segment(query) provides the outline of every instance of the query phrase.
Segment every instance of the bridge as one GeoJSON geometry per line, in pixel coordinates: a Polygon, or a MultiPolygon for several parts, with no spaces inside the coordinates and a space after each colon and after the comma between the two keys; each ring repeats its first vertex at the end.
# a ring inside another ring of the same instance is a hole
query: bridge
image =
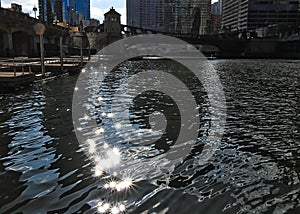
{"type": "Polygon", "coordinates": [[[218,56],[224,58],[291,58],[300,58],[300,37],[292,39],[290,38],[279,39],[277,38],[257,38],[250,36],[249,38],[245,35],[239,38],[237,34],[233,35],[201,35],[187,34],[173,33],[158,31],[125,25],[121,25],[121,30],[123,35],[130,36],[142,34],[161,34],[170,36],[175,37],[182,40],[194,45],[207,45],[216,47],[218,50],[218,56]]]}
{"type": "MultiPolygon", "coordinates": [[[[114,26],[114,31],[106,32],[105,30],[109,24],[107,22],[95,27],[89,27],[85,28],[85,32],[86,32],[88,36],[93,48],[98,50],[98,51],[107,45],[115,41],[124,37],[146,34],[160,34],[175,37],[182,40],[194,45],[208,45],[216,47],[215,50],[219,50],[218,52],[222,54],[223,53],[231,52],[231,55],[239,56],[248,42],[250,42],[245,39],[240,39],[236,37],[223,37],[216,35],[196,35],[186,34],[172,33],[159,31],[137,27],[127,25],[119,24],[119,27],[114,26]]],[[[113,23],[114,25],[117,23],[113,23]]]]}
{"type": "MultiPolygon", "coordinates": [[[[112,7],[110,12],[106,14],[105,22],[97,27],[90,27],[85,30],[89,41],[86,42],[93,48],[97,50],[101,49],[106,45],[119,39],[125,36],[130,36],[142,34],[162,34],[172,36],[180,39],[194,45],[208,45],[216,47],[218,51],[218,56],[225,58],[242,58],[246,57],[273,58],[300,58],[300,38],[291,39],[263,38],[248,38],[244,37],[240,38],[236,35],[202,35],[186,34],[163,32],[120,24],[120,14],[116,13],[112,7]],[[109,18],[111,16],[114,18],[109,18]]],[[[0,57],[11,57],[20,56],[35,57],[40,55],[39,50],[39,39],[34,30],[34,26],[41,21],[31,17],[26,14],[11,11],[6,9],[0,8],[0,57]]],[[[43,23],[46,27],[46,31],[44,37],[44,41],[47,51],[46,55],[58,55],[58,44],[61,37],[70,38],[69,29],[60,26],[43,23]]],[[[77,42],[75,33],[70,41],[73,45],[77,42]]],[[[82,36],[79,37],[80,42],[82,36]]]]}
{"type": "Polygon", "coordinates": [[[87,33],[91,43],[96,44],[92,47],[99,50],[110,43],[121,38],[131,36],[145,34],[161,34],[175,37],[196,46],[202,45],[207,46],[215,46],[215,53],[218,57],[225,58],[300,58],[300,37],[293,39],[287,38],[283,39],[273,38],[257,38],[252,35],[249,37],[244,34],[241,38],[237,34],[211,35],[203,35],[185,34],[165,32],[126,25],[119,24],[119,27],[114,27],[115,31],[113,32],[105,32],[105,25],[109,25],[109,22],[105,22],[97,27],[90,27],[86,29],[86,33],[87,33]],[[118,29],[118,32],[115,30],[118,29]]]}
{"type": "MultiPolygon", "coordinates": [[[[34,29],[34,25],[41,22],[39,20],[31,17],[26,14],[12,11],[0,7],[0,57],[29,56],[27,57],[39,56],[39,36],[35,33],[34,29]]],[[[67,28],[62,27],[45,23],[42,23],[45,25],[46,29],[44,37],[44,43],[48,50],[52,50],[51,46],[57,46],[59,43],[59,38],[67,36],[69,32],[67,28]]]]}
{"type": "Polygon", "coordinates": [[[128,35],[151,34],[161,34],[170,36],[175,37],[184,41],[185,41],[190,44],[197,45],[207,45],[216,47],[219,51],[218,50],[219,54],[224,54],[230,51],[230,55],[233,56],[238,56],[242,53],[245,48],[246,44],[250,41],[246,39],[241,39],[236,36],[234,37],[226,37],[219,35],[201,35],[185,34],[165,32],[148,29],[126,25],[121,25],[122,33],[128,36],[128,35]]]}

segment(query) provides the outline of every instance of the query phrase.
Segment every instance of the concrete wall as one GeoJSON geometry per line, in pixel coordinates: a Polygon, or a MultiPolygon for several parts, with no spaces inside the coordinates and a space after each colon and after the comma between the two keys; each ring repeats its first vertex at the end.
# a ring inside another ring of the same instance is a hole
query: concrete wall
{"type": "Polygon", "coordinates": [[[80,48],[82,43],[82,47],[84,48],[88,48],[89,46],[89,41],[87,35],[83,32],[76,32],[71,35],[73,46],[74,47],[80,48]]]}
{"type": "MultiPolygon", "coordinates": [[[[40,56],[39,40],[39,35],[37,35],[34,29],[39,20],[33,18],[21,13],[15,13],[1,8],[0,11],[0,57],[15,57],[19,56],[36,57],[40,56]]],[[[57,50],[59,46],[59,36],[65,36],[69,30],[52,25],[46,25],[46,30],[44,36],[45,40],[44,44],[47,49],[46,54],[50,54],[48,56],[55,54],[57,55],[57,50]]]]}

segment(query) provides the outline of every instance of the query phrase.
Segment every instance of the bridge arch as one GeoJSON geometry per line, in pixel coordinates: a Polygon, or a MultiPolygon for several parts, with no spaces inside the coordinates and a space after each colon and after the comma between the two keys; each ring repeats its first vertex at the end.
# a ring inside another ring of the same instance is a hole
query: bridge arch
{"type": "Polygon", "coordinates": [[[7,32],[0,28],[0,57],[6,57],[7,53],[7,49],[5,44],[7,43],[6,40],[7,36],[7,32]]]}
{"type": "Polygon", "coordinates": [[[10,33],[9,29],[5,27],[0,24],[0,31],[7,33],[10,33]]]}
{"type": "Polygon", "coordinates": [[[27,28],[24,26],[16,26],[18,27],[13,27],[10,31],[11,33],[20,32],[24,32],[29,35],[32,36],[36,35],[33,29],[33,27],[31,28],[27,28]]]}
{"type": "Polygon", "coordinates": [[[30,57],[34,55],[34,36],[31,35],[24,31],[16,31],[12,33],[13,47],[14,52],[14,56],[23,56],[30,57]]]}

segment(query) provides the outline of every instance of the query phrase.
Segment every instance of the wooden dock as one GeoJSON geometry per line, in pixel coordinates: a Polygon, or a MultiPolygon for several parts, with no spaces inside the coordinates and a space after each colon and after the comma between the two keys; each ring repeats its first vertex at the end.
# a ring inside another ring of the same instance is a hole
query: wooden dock
{"type": "MultiPolygon", "coordinates": [[[[37,74],[42,72],[40,59],[39,58],[35,58],[17,57],[19,58],[4,59],[0,59],[0,72],[3,71],[29,72],[33,72],[37,74]]],[[[81,60],[79,56],[76,56],[72,57],[64,58],[62,63],[61,64],[60,58],[55,57],[49,58],[45,58],[45,72],[50,72],[54,74],[67,73],[67,72],[71,74],[74,73],[79,73],[81,69],[81,60]]],[[[84,65],[88,62],[88,58],[84,56],[83,61],[83,65],[84,65]]]]}
{"type": "Polygon", "coordinates": [[[36,80],[47,78],[54,77],[66,74],[71,74],[69,75],[80,73],[82,66],[88,62],[88,57],[84,57],[82,62],[79,56],[65,58],[61,62],[60,58],[55,57],[49,58],[45,58],[45,71],[46,72],[42,73],[41,64],[40,58],[30,58],[24,57],[12,58],[8,58],[0,59],[0,89],[13,89],[28,85],[34,82],[35,78],[36,80]]]}
{"type": "Polygon", "coordinates": [[[0,72],[0,89],[14,89],[22,87],[29,85],[33,83],[35,79],[35,75],[33,73],[25,72],[0,72]]]}

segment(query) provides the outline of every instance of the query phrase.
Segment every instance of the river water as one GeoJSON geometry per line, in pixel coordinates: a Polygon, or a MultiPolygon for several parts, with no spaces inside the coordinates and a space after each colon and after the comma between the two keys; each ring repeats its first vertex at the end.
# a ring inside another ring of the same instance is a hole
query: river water
{"type": "MultiPolygon", "coordinates": [[[[224,135],[220,144],[210,162],[204,165],[196,165],[192,163],[193,157],[201,155],[201,148],[196,147],[182,165],[176,167],[170,175],[155,179],[133,181],[131,188],[118,192],[104,186],[107,183],[111,184],[114,175],[95,176],[93,162],[78,142],[73,129],[72,112],[72,97],[78,76],[67,76],[48,82],[35,84],[31,87],[13,92],[1,92],[0,99],[0,213],[93,213],[104,209],[101,203],[108,203],[107,212],[118,212],[125,209],[125,213],[263,213],[300,213],[300,136],[299,132],[300,122],[300,81],[300,61],[288,60],[214,60],[209,62],[216,70],[224,87],[227,109],[227,118],[224,135]]],[[[114,84],[134,70],[151,68],[157,70],[166,71],[170,69],[170,62],[145,61],[127,62],[115,70],[116,77],[108,78],[101,93],[104,99],[109,99],[114,84]]],[[[199,113],[201,124],[200,130],[204,129],[211,119],[210,114],[207,110],[207,100],[205,92],[199,83],[185,73],[183,68],[173,65],[171,68],[177,72],[178,78],[184,79],[200,104],[199,113]]],[[[140,113],[153,108],[163,108],[164,105],[175,106],[173,102],[154,93],[154,103],[150,104],[141,98],[141,103],[148,106],[132,108],[131,112],[141,118],[134,121],[138,124],[145,122],[140,113]]],[[[110,134],[106,139],[108,143],[115,144],[119,142],[118,136],[107,125],[106,129],[110,134]]],[[[167,136],[160,143],[160,150],[166,149],[172,142],[172,136],[167,136]]],[[[135,153],[126,153],[127,155],[139,153],[138,147],[132,147],[128,144],[123,144],[123,150],[135,150],[135,153]]],[[[150,158],[159,154],[151,151],[151,155],[137,158],[150,158]]]]}

